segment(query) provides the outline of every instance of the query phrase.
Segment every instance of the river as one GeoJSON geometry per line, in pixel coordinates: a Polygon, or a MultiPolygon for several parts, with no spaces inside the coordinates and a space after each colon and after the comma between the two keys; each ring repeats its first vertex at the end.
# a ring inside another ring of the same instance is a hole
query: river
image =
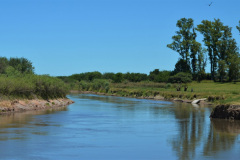
{"type": "Polygon", "coordinates": [[[133,160],[178,159],[182,160],[203,159],[238,159],[240,154],[240,121],[231,122],[223,120],[210,120],[211,107],[193,106],[188,104],[149,100],[85,94],[72,94],[67,97],[75,101],[75,103],[58,110],[53,110],[18,113],[0,116],[0,159],[7,160],[59,160],[63,159],[72,160],[133,160]]]}

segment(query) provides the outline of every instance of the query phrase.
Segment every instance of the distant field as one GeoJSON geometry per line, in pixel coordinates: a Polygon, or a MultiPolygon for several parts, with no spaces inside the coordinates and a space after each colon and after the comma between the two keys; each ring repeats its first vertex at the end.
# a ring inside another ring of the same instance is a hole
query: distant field
{"type": "Polygon", "coordinates": [[[133,83],[129,82],[125,83],[112,83],[110,86],[111,90],[110,91],[114,93],[120,94],[122,96],[138,96],[136,97],[142,96],[146,96],[159,95],[164,96],[164,97],[169,99],[174,98],[189,99],[200,98],[208,98],[209,101],[214,103],[217,104],[239,104],[240,106],[240,84],[239,82],[233,83],[220,83],[209,81],[202,81],[201,83],[195,82],[194,82],[187,84],[187,91],[184,91],[184,84],[181,84],[181,91],[176,91],[177,86],[180,86],[180,84],[169,84],[163,83],[145,82],[133,83]]]}

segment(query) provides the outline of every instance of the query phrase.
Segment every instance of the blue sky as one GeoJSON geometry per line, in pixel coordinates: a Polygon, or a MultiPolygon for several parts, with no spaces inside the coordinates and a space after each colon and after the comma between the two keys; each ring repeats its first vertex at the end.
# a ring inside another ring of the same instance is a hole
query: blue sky
{"type": "MultiPolygon", "coordinates": [[[[130,0],[0,0],[0,56],[13,57],[24,57],[30,60],[36,68],[35,71],[38,74],[49,74],[53,76],[64,75],[70,75],[76,73],[95,71],[106,72],[135,72],[148,73],[154,69],[167,70],[172,70],[179,57],[178,53],[174,52],[165,46],[172,42],[171,38],[175,33],[177,20],[184,17],[194,19],[195,26],[203,20],[212,20],[217,17],[226,25],[233,27],[233,34],[239,45],[240,36],[235,27],[240,19],[240,1],[236,0],[130,0]],[[213,2],[210,7],[207,5],[213,2]]],[[[202,40],[199,33],[198,41],[202,40]]]]}

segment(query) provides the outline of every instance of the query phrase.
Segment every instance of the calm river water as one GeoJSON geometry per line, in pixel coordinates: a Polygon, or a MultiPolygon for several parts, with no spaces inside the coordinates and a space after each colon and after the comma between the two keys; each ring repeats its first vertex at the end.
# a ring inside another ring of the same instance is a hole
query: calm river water
{"type": "Polygon", "coordinates": [[[126,98],[85,94],[75,94],[67,96],[76,102],[68,107],[57,111],[28,112],[5,116],[0,116],[0,159],[7,160],[59,160],[63,159],[72,160],[119,160],[130,160],[179,159],[183,160],[202,159],[239,159],[240,153],[240,122],[230,122],[222,120],[218,120],[210,121],[209,116],[212,108],[208,107],[200,107],[179,103],[175,103],[163,101],[145,100],[130,98],[126,98]]]}

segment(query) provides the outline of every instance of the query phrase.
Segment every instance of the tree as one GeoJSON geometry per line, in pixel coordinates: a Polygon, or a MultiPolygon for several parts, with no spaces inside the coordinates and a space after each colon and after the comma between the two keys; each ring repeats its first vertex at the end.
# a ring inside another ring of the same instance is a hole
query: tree
{"type": "Polygon", "coordinates": [[[212,22],[207,20],[203,20],[202,23],[197,26],[197,29],[204,37],[203,41],[207,47],[209,58],[211,66],[211,76],[214,81],[215,79],[215,78],[217,67],[219,56],[219,50],[220,44],[222,44],[224,43],[220,41],[223,40],[222,37],[224,35],[224,31],[226,31],[227,27],[228,26],[224,26],[220,19],[214,19],[214,21],[212,22]]]}
{"type": "Polygon", "coordinates": [[[175,68],[173,72],[175,74],[181,72],[186,72],[191,73],[191,69],[190,65],[185,61],[187,60],[179,59],[175,66],[175,68]]]}
{"type": "Polygon", "coordinates": [[[190,64],[189,60],[191,44],[194,36],[195,34],[196,33],[192,32],[193,28],[193,19],[189,18],[190,19],[183,18],[179,20],[178,20],[176,25],[179,29],[179,31],[176,31],[176,35],[172,37],[173,41],[172,43],[167,45],[167,47],[179,53],[181,57],[181,59],[185,60],[188,64],[190,64]]]}
{"type": "Polygon", "coordinates": [[[34,67],[32,66],[32,62],[31,62],[25,58],[10,58],[9,63],[9,65],[13,67],[13,68],[21,73],[33,74],[34,72],[34,67]]]}
{"type": "Polygon", "coordinates": [[[17,70],[13,67],[12,66],[8,66],[6,69],[6,71],[5,71],[7,76],[10,77],[20,77],[21,76],[21,72],[17,70]]]}
{"type": "Polygon", "coordinates": [[[86,79],[90,81],[93,81],[95,79],[101,79],[102,78],[102,74],[100,72],[96,71],[92,72],[87,72],[86,75],[86,79]]]}
{"type": "Polygon", "coordinates": [[[207,61],[205,54],[207,51],[207,49],[203,48],[201,48],[197,55],[197,62],[196,66],[197,70],[197,78],[198,82],[199,82],[204,79],[206,78],[205,67],[206,67],[207,61]]]}
{"type": "Polygon", "coordinates": [[[178,30],[176,35],[172,37],[173,41],[172,43],[167,45],[167,47],[179,53],[181,57],[180,58],[175,67],[175,69],[174,73],[183,72],[192,72],[194,79],[196,78],[197,72],[197,55],[201,50],[201,45],[200,43],[196,41],[197,34],[196,34],[192,18],[186,19],[187,18],[183,18],[177,21],[177,27],[179,28],[179,32],[178,30]]]}
{"type": "Polygon", "coordinates": [[[100,79],[102,78],[102,74],[100,72],[96,71],[94,72],[87,72],[78,74],[74,74],[69,77],[76,80],[78,80],[80,82],[81,80],[92,81],[95,79],[100,79]]]}
{"type": "Polygon", "coordinates": [[[121,83],[123,80],[123,74],[119,72],[120,73],[116,73],[113,78],[113,82],[116,83],[121,83]]]}
{"type": "Polygon", "coordinates": [[[239,30],[240,33],[240,22],[239,20],[239,25],[235,27],[239,30]]]}
{"type": "Polygon", "coordinates": [[[154,71],[150,72],[149,77],[150,81],[159,82],[167,82],[170,76],[171,72],[172,71],[165,71],[167,70],[159,71],[159,69],[155,69],[154,71]]]}
{"type": "Polygon", "coordinates": [[[175,75],[170,77],[169,80],[170,83],[188,83],[192,82],[192,75],[189,73],[180,72],[175,75]]]}
{"type": "Polygon", "coordinates": [[[229,73],[228,71],[229,75],[229,81],[237,80],[239,76],[240,66],[240,59],[238,55],[234,55],[230,58],[229,59],[229,66],[228,64],[229,68],[229,73]]]}
{"type": "Polygon", "coordinates": [[[0,74],[2,74],[6,72],[6,67],[7,69],[8,63],[9,63],[7,58],[5,57],[0,57],[0,74]]]}
{"type": "Polygon", "coordinates": [[[193,41],[192,40],[191,50],[191,54],[190,56],[192,60],[191,59],[191,63],[192,69],[193,79],[196,79],[197,73],[197,62],[202,61],[200,60],[204,60],[198,56],[202,51],[202,48],[200,43],[195,40],[195,37],[193,41]]]}
{"type": "Polygon", "coordinates": [[[113,78],[115,74],[111,72],[107,72],[103,74],[102,77],[104,79],[109,79],[113,80],[113,78]]]}
{"type": "Polygon", "coordinates": [[[220,60],[219,62],[218,60],[219,67],[218,68],[218,72],[220,76],[220,82],[223,82],[224,77],[226,74],[227,66],[225,61],[224,60],[220,60]]]}

